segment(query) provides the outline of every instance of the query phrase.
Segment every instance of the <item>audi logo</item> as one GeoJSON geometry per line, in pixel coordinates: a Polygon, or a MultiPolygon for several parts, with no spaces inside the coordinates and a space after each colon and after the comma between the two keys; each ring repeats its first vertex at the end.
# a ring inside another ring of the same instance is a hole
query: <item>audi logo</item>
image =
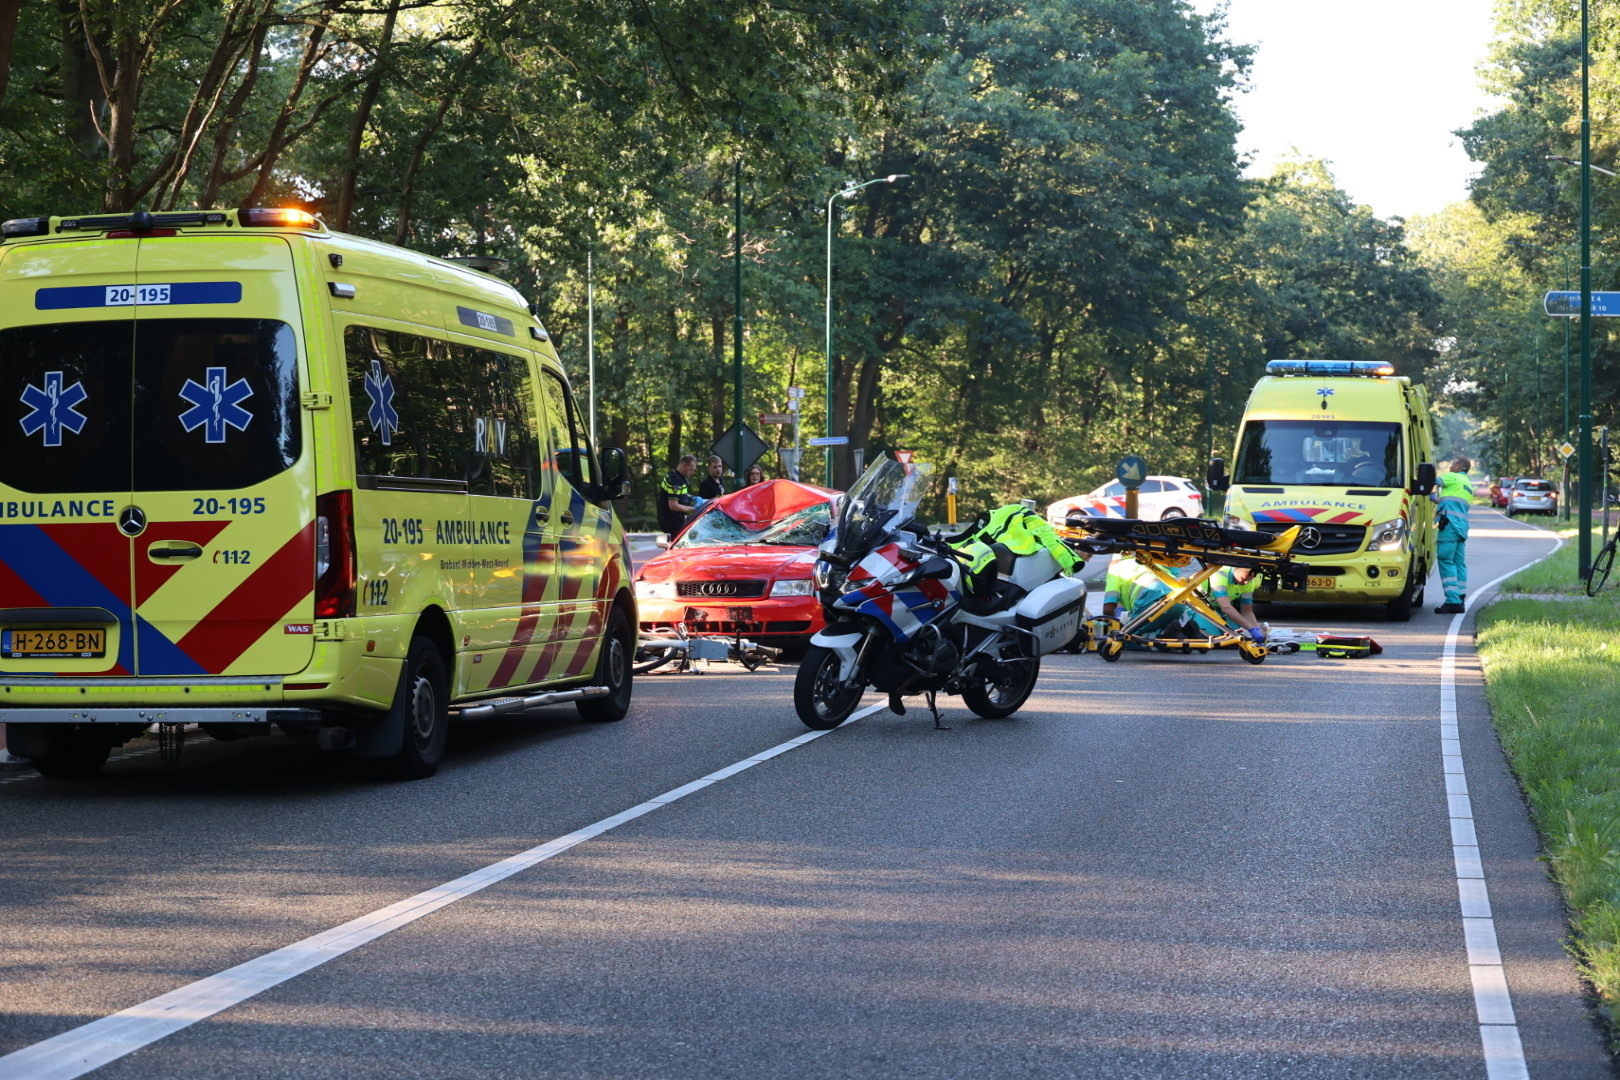
{"type": "Polygon", "coordinates": [[[734,582],[718,581],[709,581],[700,584],[698,590],[700,595],[712,597],[736,596],[739,591],[738,587],[734,582]]]}
{"type": "Polygon", "coordinates": [[[1313,549],[1320,545],[1323,539],[1321,531],[1313,526],[1306,526],[1301,529],[1297,542],[1298,546],[1304,549],[1313,549]]]}

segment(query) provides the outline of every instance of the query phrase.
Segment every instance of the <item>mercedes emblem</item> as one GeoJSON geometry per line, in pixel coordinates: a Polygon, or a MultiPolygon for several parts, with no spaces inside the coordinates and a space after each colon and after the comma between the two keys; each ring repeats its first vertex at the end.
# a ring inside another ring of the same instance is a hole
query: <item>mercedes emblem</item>
{"type": "Polygon", "coordinates": [[[147,526],[147,518],[145,512],[137,506],[131,505],[124,508],[120,513],[118,520],[118,526],[121,532],[130,537],[139,536],[147,526]]]}
{"type": "Polygon", "coordinates": [[[1313,549],[1319,546],[1322,541],[1322,535],[1319,529],[1313,526],[1306,526],[1301,529],[1298,539],[1298,546],[1304,549],[1313,549]]]}

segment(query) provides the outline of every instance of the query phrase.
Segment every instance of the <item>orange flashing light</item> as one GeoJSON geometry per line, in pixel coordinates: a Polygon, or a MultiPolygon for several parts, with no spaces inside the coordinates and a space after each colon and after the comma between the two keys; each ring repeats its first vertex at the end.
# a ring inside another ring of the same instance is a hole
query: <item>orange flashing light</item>
{"type": "Polygon", "coordinates": [[[252,208],[240,212],[239,219],[244,226],[300,228],[316,229],[321,227],[317,218],[307,211],[294,208],[252,208]]]}

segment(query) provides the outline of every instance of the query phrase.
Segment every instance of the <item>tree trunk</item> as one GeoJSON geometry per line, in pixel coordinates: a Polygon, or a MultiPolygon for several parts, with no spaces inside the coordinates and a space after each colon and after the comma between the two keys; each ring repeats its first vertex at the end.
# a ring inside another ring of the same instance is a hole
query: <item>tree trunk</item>
{"type": "Polygon", "coordinates": [[[271,132],[257,166],[258,175],[253,187],[241,205],[242,209],[256,206],[265,196],[281,153],[292,140],[287,131],[311,72],[323,54],[321,47],[330,13],[323,10],[315,15],[293,85],[271,132]]]}
{"type": "MultiPolygon", "coordinates": [[[[207,209],[212,207],[226,178],[225,160],[236,139],[236,131],[240,116],[257,83],[265,39],[270,25],[262,15],[257,21],[245,54],[247,67],[242,79],[225,108],[224,115],[216,126],[213,150],[198,201],[199,208],[207,209]]],[[[182,170],[175,182],[174,190],[177,195],[184,180],[186,170],[182,170]]]]}
{"type": "Polygon", "coordinates": [[[673,467],[683,455],[682,446],[683,433],[682,428],[682,413],[678,409],[670,411],[669,418],[668,464],[662,468],[654,471],[663,471],[673,467]]]}
{"type": "Polygon", "coordinates": [[[57,9],[62,18],[62,42],[61,65],[64,108],[66,112],[64,127],[66,135],[88,158],[100,157],[105,150],[105,141],[97,125],[97,115],[106,103],[106,94],[95,63],[94,52],[108,53],[111,49],[110,34],[103,28],[97,32],[96,40],[92,43],[75,0],[57,0],[57,9]]]}
{"type": "Polygon", "coordinates": [[[438,132],[450,106],[454,101],[462,76],[470,70],[483,48],[483,40],[475,42],[442,92],[442,97],[431,122],[420,134],[402,177],[401,211],[396,229],[395,244],[404,246],[408,241],[412,224],[412,207],[414,192],[414,180],[423,160],[428,145],[438,132]]]}
{"type": "Polygon", "coordinates": [[[337,211],[334,216],[334,229],[348,232],[356,198],[363,135],[381,87],[391,50],[392,35],[402,0],[390,0],[385,16],[372,69],[365,83],[350,132],[346,154],[344,172],[339,186],[337,211]]]}
{"type": "Polygon", "coordinates": [[[13,51],[16,30],[19,20],[21,0],[0,0],[0,105],[3,105],[9,78],[9,68],[13,51]]]}
{"type": "Polygon", "coordinates": [[[717,441],[726,430],[726,384],[724,379],[727,318],[715,316],[711,318],[711,328],[712,346],[715,363],[710,399],[713,438],[717,441]]]}

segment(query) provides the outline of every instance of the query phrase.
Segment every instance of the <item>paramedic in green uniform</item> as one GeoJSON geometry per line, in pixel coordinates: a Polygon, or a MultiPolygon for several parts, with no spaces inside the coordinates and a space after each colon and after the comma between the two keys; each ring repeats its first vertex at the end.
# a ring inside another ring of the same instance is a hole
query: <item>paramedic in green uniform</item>
{"type": "MultiPolygon", "coordinates": [[[[1103,611],[1104,617],[1117,618],[1126,623],[1169,594],[1171,589],[1147,567],[1128,555],[1114,554],[1106,571],[1103,611]]],[[[1177,625],[1190,610],[1180,604],[1173,606],[1150,621],[1135,628],[1132,633],[1142,637],[1155,637],[1168,628],[1177,625]]],[[[1181,577],[1189,568],[1168,568],[1173,576],[1181,577]]]]}
{"type": "Polygon", "coordinates": [[[1217,627],[1201,614],[1194,613],[1194,621],[1202,632],[1215,637],[1230,630],[1246,634],[1259,645],[1266,641],[1266,631],[1254,614],[1253,597],[1260,583],[1258,575],[1252,567],[1223,566],[1207,580],[1208,599],[1225,620],[1228,625],[1217,627]]]}
{"type": "Polygon", "coordinates": [[[1445,602],[1432,610],[1438,614],[1459,614],[1464,612],[1467,582],[1465,551],[1469,528],[1468,514],[1471,503],[1472,485],[1466,473],[1472,464],[1466,457],[1458,457],[1450,463],[1452,471],[1439,476],[1433,496],[1438,505],[1438,520],[1437,554],[1445,602]]]}

